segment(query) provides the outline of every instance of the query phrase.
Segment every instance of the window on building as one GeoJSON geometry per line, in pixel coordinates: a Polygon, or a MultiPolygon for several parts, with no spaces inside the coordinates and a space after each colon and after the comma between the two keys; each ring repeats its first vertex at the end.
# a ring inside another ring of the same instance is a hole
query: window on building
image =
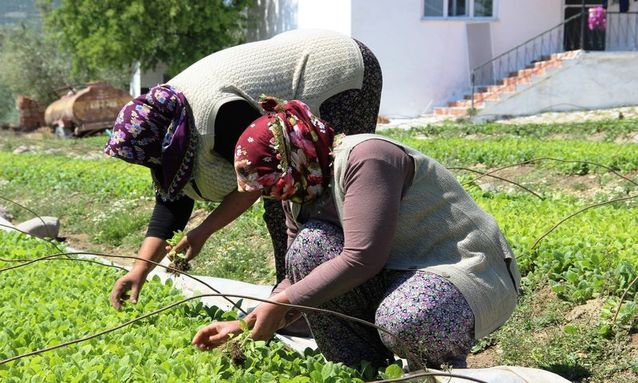
{"type": "Polygon", "coordinates": [[[444,17],[444,0],[425,0],[425,11],[424,15],[427,17],[444,17]]]}
{"type": "Polygon", "coordinates": [[[448,11],[447,13],[448,17],[468,17],[467,0],[448,0],[448,11]]]}
{"type": "MultiPolygon", "coordinates": [[[[582,0],[566,0],[564,4],[568,6],[573,5],[582,6],[582,0]]],[[[600,5],[604,2],[601,0],[585,0],[585,5],[600,5]]],[[[615,1],[611,1],[612,3],[617,1],[613,0],[615,1]]]]}
{"type": "Polygon", "coordinates": [[[493,0],[474,0],[474,17],[494,17],[493,6],[493,0]]]}
{"type": "Polygon", "coordinates": [[[495,0],[424,0],[424,16],[430,18],[430,17],[437,18],[491,18],[495,17],[494,10],[494,4],[495,0]]]}

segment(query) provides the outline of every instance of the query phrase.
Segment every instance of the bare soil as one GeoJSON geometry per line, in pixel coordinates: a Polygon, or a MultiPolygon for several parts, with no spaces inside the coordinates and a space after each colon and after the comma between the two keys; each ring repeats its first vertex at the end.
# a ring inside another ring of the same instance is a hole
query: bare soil
{"type": "MultiPolygon", "coordinates": [[[[605,174],[567,175],[550,170],[527,165],[520,165],[503,169],[491,174],[519,184],[537,193],[548,192],[558,192],[589,200],[599,194],[607,195],[616,192],[620,192],[631,184],[627,181],[611,173],[605,174]],[[612,178],[602,182],[601,177],[612,178]]],[[[488,176],[478,178],[478,183],[485,189],[495,188],[500,191],[511,191],[524,192],[523,189],[509,182],[488,176]]],[[[638,175],[634,173],[622,175],[634,180],[638,175]]],[[[483,172],[494,170],[495,169],[475,168],[483,172]]]]}
{"type": "MultiPolygon", "coordinates": [[[[98,246],[91,242],[89,236],[86,234],[77,234],[69,234],[64,237],[67,245],[79,251],[93,252],[103,254],[111,254],[121,256],[137,256],[137,249],[132,247],[123,246],[115,247],[102,244],[98,246]]],[[[111,258],[107,256],[102,256],[102,258],[107,259],[118,265],[125,266],[132,266],[135,260],[133,259],[115,258],[111,258]]]]}

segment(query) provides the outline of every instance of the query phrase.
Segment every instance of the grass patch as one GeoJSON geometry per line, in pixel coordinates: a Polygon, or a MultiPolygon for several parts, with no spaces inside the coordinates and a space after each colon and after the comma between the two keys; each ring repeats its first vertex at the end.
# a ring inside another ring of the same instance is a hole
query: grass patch
{"type": "Polygon", "coordinates": [[[601,328],[604,324],[600,317],[602,303],[601,299],[592,300],[580,305],[568,304],[546,287],[538,287],[523,296],[513,316],[499,331],[492,335],[490,339],[497,349],[495,363],[541,368],[554,372],[573,382],[626,382],[637,381],[638,350],[630,333],[626,331],[619,331],[610,336],[601,335],[601,328]]]}
{"type": "Polygon", "coordinates": [[[634,135],[638,132],[638,119],[611,120],[564,123],[538,124],[534,123],[518,124],[506,124],[493,122],[487,123],[462,123],[445,122],[416,127],[409,130],[394,128],[383,131],[382,133],[401,140],[418,136],[432,138],[449,138],[475,136],[487,136],[496,137],[500,136],[511,137],[522,137],[540,139],[560,135],[567,139],[596,140],[610,142],[625,139],[634,135]]]}
{"type": "MultiPolygon", "coordinates": [[[[436,159],[441,163],[449,167],[457,166],[480,165],[490,168],[510,165],[544,157],[557,158],[565,160],[595,162],[617,171],[628,172],[638,170],[638,145],[632,144],[617,144],[605,142],[593,142],[581,140],[541,140],[530,138],[490,137],[481,139],[449,138],[421,139],[413,137],[402,139],[401,141],[436,159]]],[[[606,169],[583,163],[570,163],[547,160],[540,162],[537,166],[546,169],[556,169],[566,174],[586,175],[590,173],[607,173],[606,169]]]]}

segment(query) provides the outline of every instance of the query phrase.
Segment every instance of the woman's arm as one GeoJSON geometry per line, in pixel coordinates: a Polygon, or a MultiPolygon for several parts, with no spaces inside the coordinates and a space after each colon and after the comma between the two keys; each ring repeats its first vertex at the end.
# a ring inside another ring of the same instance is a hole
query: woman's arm
{"type": "Polygon", "coordinates": [[[345,176],[345,197],[343,209],[344,248],[339,256],[318,266],[306,277],[286,289],[287,296],[291,303],[315,306],[344,293],[363,283],[381,271],[388,258],[398,219],[400,203],[405,190],[410,185],[414,171],[413,159],[399,147],[386,141],[376,140],[369,140],[355,147],[350,155],[345,176]]]}
{"type": "MultiPolygon", "coordinates": [[[[136,260],[131,270],[126,274],[115,282],[110,295],[110,300],[113,307],[120,311],[123,302],[129,299],[132,303],[136,303],[140,292],[149,273],[154,269],[155,265],[141,260],[136,260]],[[127,296],[130,290],[130,298],[127,296]]],[[[166,254],[166,242],[164,239],[155,237],[146,237],[143,242],[138,252],[139,258],[156,262],[160,262],[166,254]]]]}
{"type": "MultiPolygon", "coordinates": [[[[157,197],[155,206],[149,224],[145,238],[138,252],[138,258],[159,262],[166,256],[166,239],[172,237],[174,231],[181,230],[185,227],[193,208],[194,200],[184,196],[174,201],[164,201],[157,197]]],[[[132,303],[136,303],[147,276],[155,268],[154,264],[140,260],[136,260],[131,270],[115,282],[110,295],[110,300],[113,307],[120,310],[123,302],[129,299],[132,303]]]]}
{"type": "Polygon", "coordinates": [[[189,260],[197,256],[207,239],[214,233],[227,225],[252,206],[261,195],[261,191],[245,192],[233,191],[224,198],[217,208],[213,210],[201,224],[189,231],[183,239],[173,248],[176,252],[185,251],[186,259],[189,260]]]}
{"type": "MultiPolygon", "coordinates": [[[[156,262],[160,262],[171,248],[167,246],[166,239],[172,236],[173,231],[183,229],[192,211],[193,203],[191,198],[184,201],[173,203],[157,203],[145,238],[138,253],[140,258],[156,262]]],[[[235,191],[227,195],[217,208],[196,228],[188,232],[184,239],[175,246],[174,250],[179,251],[185,249],[187,259],[191,259],[197,255],[208,237],[221,228],[231,222],[251,206],[260,196],[260,192],[241,192],[235,191]]],[[[154,264],[138,260],[127,274],[116,281],[110,296],[110,301],[114,308],[121,309],[123,301],[129,299],[127,295],[130,290],[130,301],[135,304],[148,274],[155,268],[154,264]]]]}

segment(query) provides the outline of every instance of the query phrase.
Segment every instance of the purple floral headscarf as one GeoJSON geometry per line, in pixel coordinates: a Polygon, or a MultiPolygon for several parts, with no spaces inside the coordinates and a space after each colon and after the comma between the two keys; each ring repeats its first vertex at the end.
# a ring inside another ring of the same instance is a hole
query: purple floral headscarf
{"type": "Polygon", "coordinates": [[[123,107],[119,113],[114,124],[112,134],[104,149],[105,154],[136,164],[142,165],[150,168],[159,195],[166,200],[170,200],[180,195],[183,188],[188,182],[192,172],[194,152],[196,145],[196,135],[192,132],[186,106],[186,100],[183,94],[169,85],[159,85],[150,89],[148,93],[135,98],[123,107]]]}

